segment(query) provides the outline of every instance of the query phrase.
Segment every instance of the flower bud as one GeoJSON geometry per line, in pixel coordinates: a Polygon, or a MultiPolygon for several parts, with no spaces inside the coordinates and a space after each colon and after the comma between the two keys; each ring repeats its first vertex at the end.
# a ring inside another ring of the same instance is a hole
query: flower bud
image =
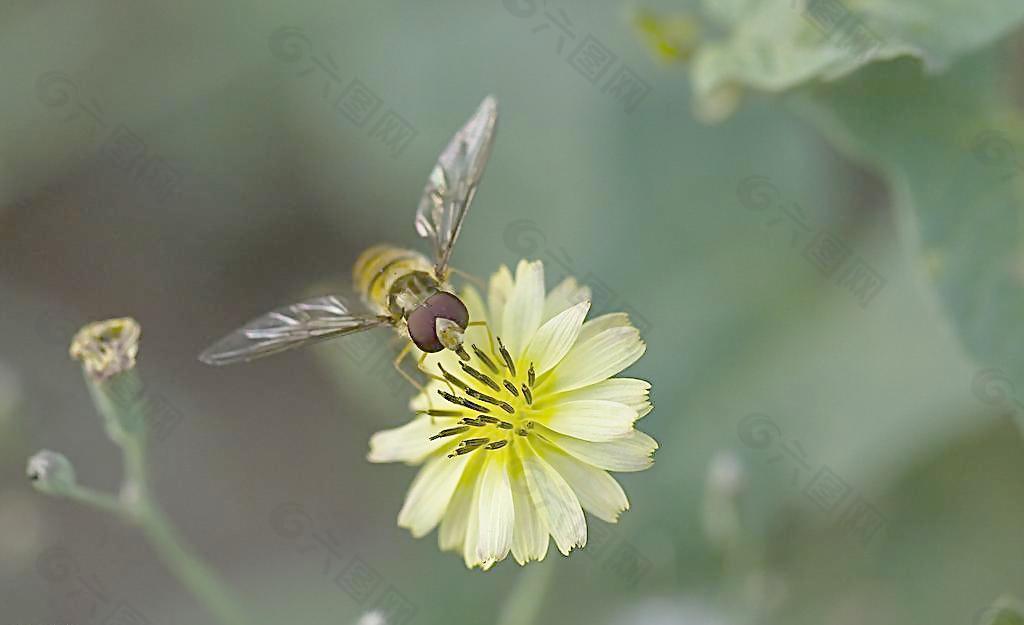
{"type": "Polygon", "coordinates": [[[96,407],[103,417],[108,436],[118,445],[122,445],[128,440],[141,434],[143,425],[144,409],[141,383],[135,370],[141,332],[139,324],[132,318],[124,317],[91,323],[83,327],[75,336],[70,349],[70,355],[81,362],[88,386],[96,407]]]}
{"type": "Polygon", "coordinates": [[[133,318],[124,317],[91,323],[85,326],[75,335],[70,348],[70,354],[72,358],[81,362],[86,373],[95,381],[103,381],[134,368],[138,351],[141,328],[133,318]]]}
{"type": "Polygon", "coordinates": [[[65,494],[76,488],[76,478],[74,469],[69,460],[62,454],[48,450],[41,450],[29,459],[26,472],[36,489],[45,493],[57,495],[65,494]]]}

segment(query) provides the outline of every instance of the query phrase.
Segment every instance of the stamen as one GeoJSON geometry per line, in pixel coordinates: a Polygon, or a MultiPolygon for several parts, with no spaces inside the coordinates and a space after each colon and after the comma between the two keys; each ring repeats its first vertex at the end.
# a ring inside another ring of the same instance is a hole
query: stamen
{"type": "MultiPolygon", "coordinates": [[[[483,427],[489,424],[482,419],[475,419],[467,417],[461,420],[460,422],[470,426],[479,427],[483,427]]],[[[479,415],[482,417],[483,415],[479,415]]]]}
{"type": "Polygon", "coordinates": [[[493,374],[498,374],[499,370],[493,361],[481,350],[473,343],[471,346],[476,356],[490,369],[493,374]]]}
{"type": "Polygon", "coordinates": [[[525,384],[523,384],[522,387],[523,394],[526,400],[528,405],[532,405],[533,399],[532,393],[529,387],[525,384]]]}
{"type": "Polygon", "coordinates": [[[429,436],[429,440],[435,440],[441,438],[455,435],[460,434],[469,430],[469,426],[458,426],[460,427],[447,428],[430,437],[429,436]]]}
{"type": "Polygon", "coordinates": [[[441,363],[438,363],[438,366],[441,371],[443,376],[446,380],[462,390],[466,390],[467,385],[459,379],[446,371],[441,363]]]}
{"type": "Polygon", "coordinates": [[[485,444],[489,442],[489,438],[473,438],[462,441],[461,446],[470,447],[474,447],[479,446],[485,444]]]}
{"type": "Polygon", "coordinates": [[[439,389],[438,394],[451,403],[469,408],[477,412],[489,412],[489,408],[482,406],[464,398],[460,397],[439,389]]]}
{"type": "Polygon", "coordinates": [[[509,430],[513,429],[513,425],[511,423],[504,421],[499,421],[497,425],[499,428],[509,430]]]}
{"type": "Polygon", "coordinates": [[[524,437],[528,436],[528,432],[524,429],[519,429],[517,432],[517,434],[524,437]]]}
{"type": "Polygon", "coordinates": [[[519,396],[519,392],[513,383],[507,380],[503,380],[503,384],[505,388],[509,390],[513,395],[517,397],[519,396]]]}
{"type": "MultiPolygon", "coordinates": [[[[478,399],[487,403],[499,406],[509,414],[514,414],[515,412],[514,408],[506,402],[496,399],[476,390],[472,388],[465,389],[466,394],[473,398],[478,399]]],[[[489,410],[484,410],[481,412],[489,412],[489,410]]]]}
{"type": "Polygon", "coordinates": [[[459,417],[463,415],[462,411],[450,410],[430,409],[428,410],[419,410],[415,412],[418,414],[439,417],[459,417]]]}
{"type": "Polygon", "coordinates": [[[504,345],[499,337],[497,337],[500,349],[500,353],[503,359],[506,366],[509,370],[513,378],[516,376],[516,371],[514,363],[508,351],[504,345]]]}
{"type": "Polygon", "coordinates": [[[457,349],[454,350],[462,361],[469,361],[470,357],[462,345],[459,345],[457,349]]]}
{"type": "Polygon", "coordinates": [[[486,445],[486,449],[492,450],[496,450],[502,448],[508,444],[508,440],[499,440],[486,445]]]}
{"type": "Polygon", "coordinates": [[[535,365],[531,362],[528,372],[528,384],[531,388],[535,385],[536,377],[534,366],[535,365]]]}
{"type": "Polygon", "coordinates": [[[461,369],[479,381],[496,391],[500,391],[500,388],[495,381],[485,374],[464,363],[460,363],[461,369]]]}
{"type": "Polygon", "coordinates": [[[447,458],[452,458],[466,454],[476,450],[481,447],[478,445],[467,447],[460,447],[455,449],[453,453],[448,455],[447,458]]]}
{"type": "Polygon", "coordinates": [[[478,415],[478,420],[486,422],[492,424],[496,424],[500,422],[500,420],[494,417],[487,415],[478,415]]]}

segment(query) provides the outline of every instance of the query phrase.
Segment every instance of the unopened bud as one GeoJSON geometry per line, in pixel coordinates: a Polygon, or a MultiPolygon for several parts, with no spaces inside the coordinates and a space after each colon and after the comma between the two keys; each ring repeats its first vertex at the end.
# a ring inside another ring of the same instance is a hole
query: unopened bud
{"type": "Polygon", "coordinates": [[[62,454],[48,450],[41,450],[29,459],[26,472],[36,489],[45,493],[58,495],[65,494],[76,487],[76,478],[74,469],[69,460],[62,454]]]}

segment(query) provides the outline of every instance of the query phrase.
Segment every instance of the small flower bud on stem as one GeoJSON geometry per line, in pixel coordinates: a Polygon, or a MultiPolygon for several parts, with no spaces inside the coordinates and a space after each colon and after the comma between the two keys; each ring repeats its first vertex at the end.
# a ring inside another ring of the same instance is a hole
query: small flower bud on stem
{"type": "Polygon", "coordinates": [[[29,459],[27,471],[37,490],[52,495],[66,497],[110,512],[138,526],[148,538],[164,562],[187,588],[197,596],[223,625],[244,625],[250,621],[226,587],[184,543],[152,496],[147,476],[146,441],[146,425],[150,408],[135,368],[142,328],[133,319],[125,317],[92,323],[82,328],[75,336],[70,349],[70,356],[81,363],[86,382],[95,407],[102,416],[108,436],[122,451],[124,471],[120,495],[116,497],[79,486],[71,463],[60,453],[44,450],[29,459]]]}

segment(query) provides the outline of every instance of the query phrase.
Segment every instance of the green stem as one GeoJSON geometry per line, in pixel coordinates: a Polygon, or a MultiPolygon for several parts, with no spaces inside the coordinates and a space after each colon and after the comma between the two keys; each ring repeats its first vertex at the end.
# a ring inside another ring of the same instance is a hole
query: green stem
{"type": "Polygon", "coordinates": [[[96,381],[86,376],[97,409],[103,415],[110,437],[123,449],[124,477],[119,501],[105,495],[90,499],[90,503],[125,514],[139,526],[165,564],[179,580],[224,625],[245,625],[249,622],[240,606],[224,583],[186,546],[185,542],[155,501],[149,484],[146,457],[146,402],[141,385],[133,370],[106,381],[96,381]]]}
{"type": "Polygon", "coordinates": [[[131,516],[129,512],[121,502],[116,497],[90,489],[77,486],[60,494],[63,496],[88,506],[96,508],[113,515],[128,518],[131,516]]]}
{"type": "Polygon", "coordinates": [[[160,509],[148,500],[144,500],[139,507],[139,522],[142,530],[149,539],[164,562],[181,583],[201,601],[217,619],[226,625],[245,625],[248,621],[229,591],[217,577],[187,548],[180,536],[160,509]]]}
{"type": "Polygon", "coordinates": [[[550,580],[555,567],[552,562],[542,562],[534,564],[530,564],[520,572],[518,581],[503,606],[498,621],[498,625],[532,625],[539,622],[537,617],[541,609],[550,580]]]}

